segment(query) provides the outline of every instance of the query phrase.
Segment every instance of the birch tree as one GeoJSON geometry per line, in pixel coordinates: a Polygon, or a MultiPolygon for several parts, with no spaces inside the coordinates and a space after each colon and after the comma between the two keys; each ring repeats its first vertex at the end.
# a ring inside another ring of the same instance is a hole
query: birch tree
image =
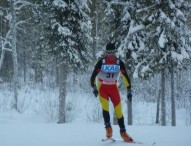
{"type": "Polygon", "coordinates": [[[18,106],[18,87],[19,83],[18,76],[18,56],[17,39],[17,33],[18,25],[22,23],[23,23],[23,21],[19,21],[17,20],[17,16],[21,9],[26,6],[29,5],[30,5],[30,3],[25,1],[19,0],[10,0],[12,1],[7,1],[7,4],[10,6],[6,8],[7,10],[7,19],[9,22],[9,28],[10,28],[7,32],[5,36],[5,37],[0,38],[3,40],[2,47],[2,49],[0,67],[1,68],[3,64],[4,56],[5,51],[9,51],[12,53],[13,67],[13,87],[14,95],[13,104],[12,106],[15,110],[19,111],[18,106]]]}
{"type": "MultiPolygon", "coordinates": [[[[1,52],[0,59],[0,67],[1,75],[4,76],[8,74],[8,73],[4,70],[9,70],[11,66],[6,64],[6,69],[5,68],[4,62],[7,61],[6,55],[11,53],[9,52],[13,51],[11,49],[11,31],[9,27],[10,21],[9,17],[10,15],[10,6],[8,2],[4,0],[0,2],[1,6],[0,4],[0,15],[1,19],[0,24],[0,40],[1,50],[0,54],[1,52]]],[[[10,59],[9,57],[8,59],[10,59]]]]}

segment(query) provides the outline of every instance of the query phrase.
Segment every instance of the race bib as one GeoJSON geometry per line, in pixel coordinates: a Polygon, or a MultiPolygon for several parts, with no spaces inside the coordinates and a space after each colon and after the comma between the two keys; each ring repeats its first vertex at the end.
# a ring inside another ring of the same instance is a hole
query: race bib
{"type": "Polygon", "coordinates": [[[120,70],[120,66],[118,65],[102,65],[101,70],[104,72],[119,72],[120,70]]]}

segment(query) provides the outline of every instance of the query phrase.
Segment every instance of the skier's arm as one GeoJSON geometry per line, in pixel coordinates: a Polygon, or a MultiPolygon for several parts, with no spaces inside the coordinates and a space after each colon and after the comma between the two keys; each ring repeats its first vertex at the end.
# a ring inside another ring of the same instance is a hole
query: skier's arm
{"type": "Polygon", "coordinates": [[[95,79],[97,75],[100,71],[101,70],[102,60],[99,60],[95,66],[95,67],[91,76],[90,83],[91,81],[91,85],[92,87],[96,86],[95,83],[95,79]]]}
{"type": "Polygon", "coordinates": [[[131,89],[131,82],[126,70],[124,62],[121,60],[120,61],[120,70],[122,74],[125,85],[127,89],[131,89]]]}

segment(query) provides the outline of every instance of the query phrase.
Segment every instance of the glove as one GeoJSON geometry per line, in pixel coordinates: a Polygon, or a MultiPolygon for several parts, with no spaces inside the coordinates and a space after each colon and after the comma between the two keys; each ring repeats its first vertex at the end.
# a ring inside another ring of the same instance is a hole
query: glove
{"type": "Polygon", "coordinates": [[[132,96],[131,89],[127,89],[127,98],[130,103],[132,100],[132,96]]]}
{"type": "Polygon", "coordinates": [[[96,98],[98,95],[98,91],[96,86],[94,86],[93,89],[93,93],[95,96],[96,98]]]}

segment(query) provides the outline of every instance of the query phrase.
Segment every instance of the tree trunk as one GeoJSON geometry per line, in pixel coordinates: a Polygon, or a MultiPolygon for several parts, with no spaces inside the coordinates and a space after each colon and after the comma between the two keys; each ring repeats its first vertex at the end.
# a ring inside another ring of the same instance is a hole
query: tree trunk
{"type": "Polygon", "coordinates": [[[59,59],[60,58],[56,57],[55,62],[55,67],[56,65],[55,70],[55,74],[56,84],[58,88],[59,86],[59,66],[57,66],[59,63],[59,59]]]}
{"type": "Polygon", "coordinates": [[[171,73],[171,110],[172,114],[171,112],[172,116],[172,118],[171,121],[172,119],[171,124],[172,126],[176,126],[176,118],[175,103],[175,98],[174,83],[174,70],[172,66],[171,70],[170,75],[171,73]]]}
{"type": "Polygon", "coordinates": [[[113,118],[113,124],[116,125],[118,124],[118,120],[114,109],[113,118]]]}
{"type": "MultiPolygon", "coordinates": [[[[127,72],[129,72],[129,77],[131,80],[131,86],[132,84],[132,73],[133,75],[132,70],[132,62],[130,58],[131,54],[131,52],[129,49],[127,53],[126,51],[126,57],[127,61],[126,65],[127,63],[127,72]]],[[[128,125],[132,125],[133,123],[133,116],[132,109],[132,105],[133,99],[130,103],[128,100],[127,105],[127,112],[128,114],[127,119],[128,125]]]]}
{"type": "Polygon", "coordinates": [[[188,109],[187,109],[189,116],[188,125],[191,125],[191,88],[189,94],[190,94],[188,98],[189,99],[188,103],[189,101],[188,105],[188,109]]]}
{"type": "Polygon", "coordinates": [[[3,46],[2,48],[0,60],[0,72],[2,67],[3,63],[5,54],[4,48],[3,50],[3,46]]]}
{"type": "Polygon", "coordinates": [[[133,124],[132,121],[133,117],[132,110],[132,100],[130,103],[129,100],[127,105],[128,107],[128,125],[132,125],[133,124]]]}
{"type": "Polygon", "coordinates": [[[181,99],[180,95],[181,91],[180,81],[181,71],[177,71],[176,76],[177,74],[176,78],[176,82],[177,88],[176,89],[177,93],[176,96],[179,102],[180,98],[181,99]]]}
{"type": "Polygon", "coordinates": [[[163,69],[161,73],[161,124],[162,126],[166,126],[166,109],[165,94],[165,69],[163,69]]]}
{"type": "Polygon", "coordinates": [[[43,76],[42,69],[43,71],[41,63],[42,61],[42,49],[40,46],[37,50],[36,57],[35,56],[36,60],[36,61],[35,65],[36,63],[35,70],[35,82],[38,83],[43,83],[43,76]]]}
{"type": "MultiPolygon", "coordinates": [[[[188,110],[187,110],[189,113],[189,117],[188,115],[189,119],[188,124],[191,125],[191,89],[189,89],[189,93],[188,100],[189,98],[188,104],[187,108],[188,106],[188,110]]],[[[189,74],[189,81],[191,81],[191,67],[190,65],[188,76],[189,74]]]]}
{"type": "Polygon", "coordinates": [[[58,123],[65,123],[66,121],[66,92],[67,76],[67,64],[64,62],[60,62],[59,69],[59,119],[58,123]]]}
{"type": "MultiPolygon", "coordinates": [[[[0,63],[0,72],[3,64],[4,58],[4,53],[5,55],[4,51],[4,47],[2,39],[0,39],[1,48],[1,52],[0,63]]],[[[4,16],[0,14],[0,30],[1,34],[0,32],[0,37],[4,37],[2,36],[3,28],[2,26],[3,20],[2,16],[4,16]]]]}
{"type": "Polygon", "coordinates": [[[23,71],[24,82],[26,82],[26,74],[27,70],[26,65],[26,47],[24,50],[23,62],[24,66],[23,71]]]}
{"type": "Polygon", "coordinates": [[[17,112],[18,110],[18,102],[17,104],[18,100],[18,64],[17,55],[16,40],[16,14],[14,5],[15,1],[13,0],[11,2],[11,6],[12,22],[11,26],[12,32],[12,48],[13,64],[13,72],[14,70],[13,80],[14,96],[13,107],[17,112]]]}
{"type": "Polygon", "coordinates": [[[158,93],[157,106],[156,119],[156,124],[159,124],[159,113],[160,107],[159,109],[160,105],[160,101],[161,95],[161,91],[160,89],[158,93]]]}
{"type": "Polygon", "coordinates": [[[98,46],[97,47],[98,41],[98,19],[99,7],[98,9],[99,5],[98,7],[99,0],[93,0],[90,6],[92,11],[91,12],[92,24],[93,30],[92,28],[93,43],[92,45],[93,49],[92,54],[93,52],[93,60],[97,59],[96,58],[96,50],[98,46]]]}

